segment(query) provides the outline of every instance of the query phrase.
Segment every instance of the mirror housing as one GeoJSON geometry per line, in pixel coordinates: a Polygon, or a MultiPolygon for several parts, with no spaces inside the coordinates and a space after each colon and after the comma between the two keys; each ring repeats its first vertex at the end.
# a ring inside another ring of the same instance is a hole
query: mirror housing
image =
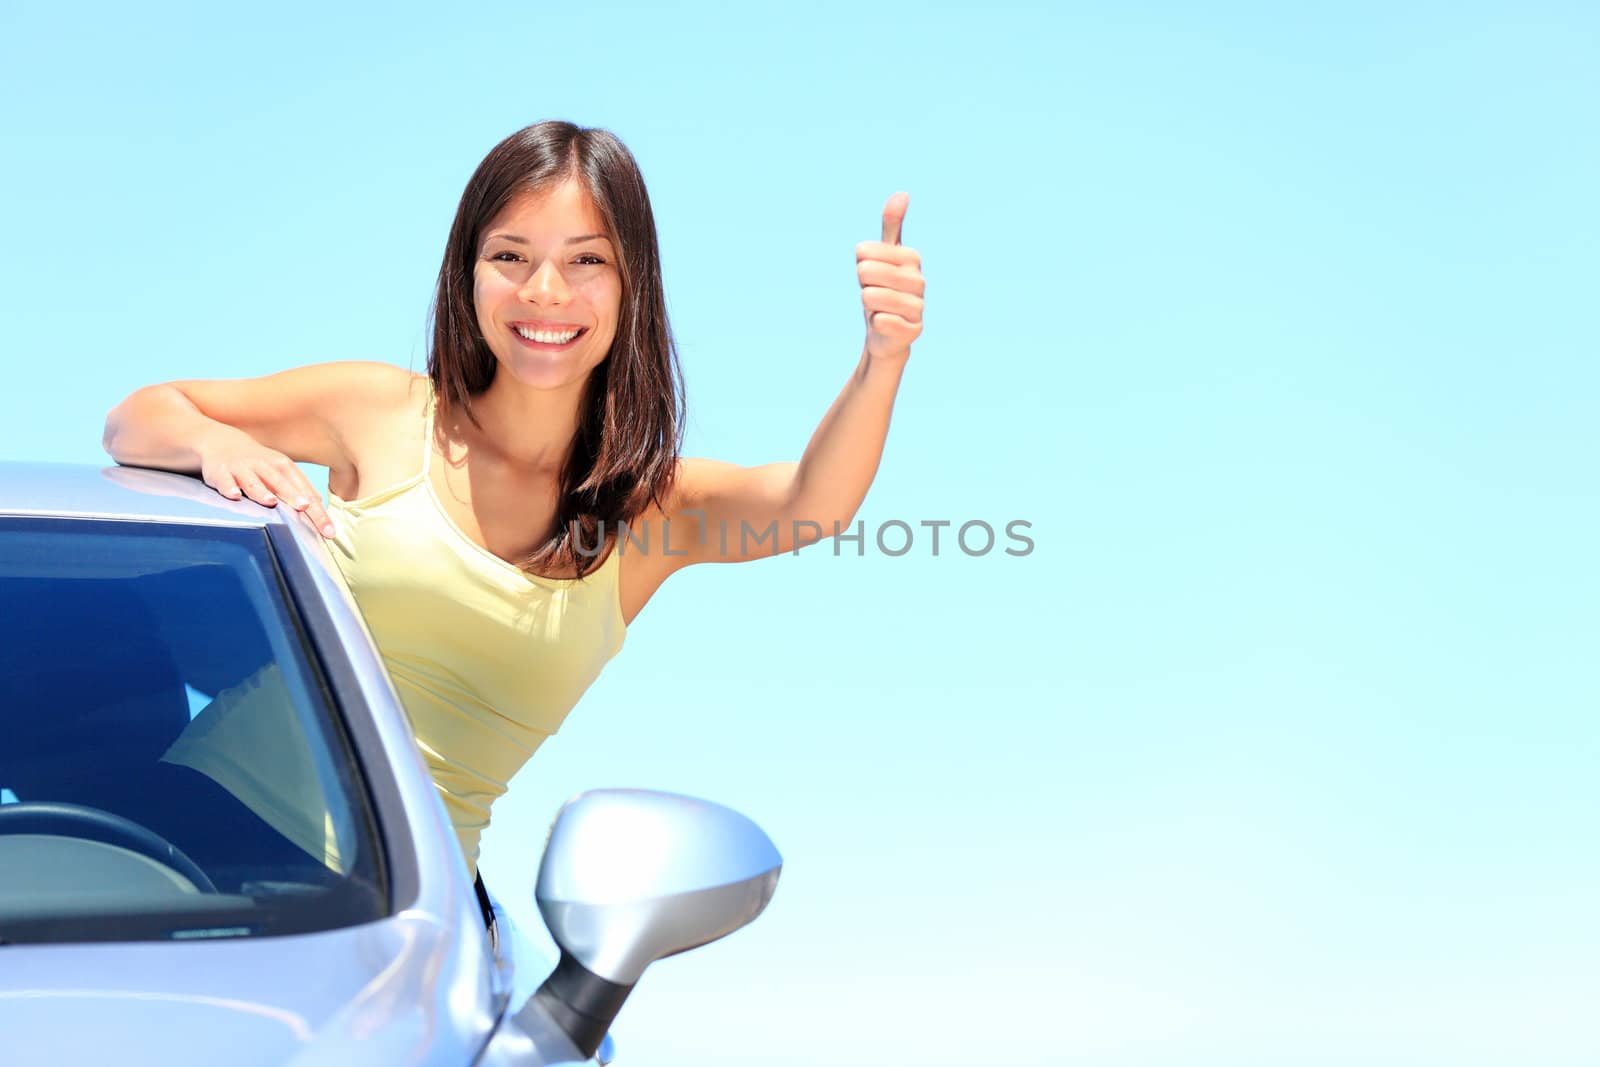
{"type": "Polygon", "coordinates": [[[523,1010],[546,1013],[587,1057],[594,1054],[631,989],[652,962],[720,939],[755,919],[772,899],[783,861],[770,839],[753,821],[726,807],[692,797],[644,790],[607,789],[584,792],[564,805],[554,822],[541,864],[535,892],[536,903],[562,953],[560,963],[523,1010]]]}

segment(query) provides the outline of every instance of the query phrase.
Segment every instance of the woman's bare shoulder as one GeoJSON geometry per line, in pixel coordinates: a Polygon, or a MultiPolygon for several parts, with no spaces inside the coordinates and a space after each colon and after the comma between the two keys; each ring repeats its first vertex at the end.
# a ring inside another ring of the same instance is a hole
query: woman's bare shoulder
{"type": "Polygon", "coordinates": [[[362,387],[360,399],[370,402],[364,406],[374,409],[393,411],[424,395],[428,386],[428,375],[391,364],[374,361],[345,363],[350,374],[358,376],[362,387]]]}
{"type": "Polygon", "coordinates": [[[430,390],[428,376],[389,364],[375,362],[356,366],[347,363],[348,402],[338,416],[339,434],[344,443],[350,467],[337,471],[330,469],[330,489],[344,499],[356,499],[369,493],[374,485],[379,487],[407,476],[402,472],[420,453],[426,399],[430,390]]]}
{"type": "Polygon", "coordinates": [[[429,388],[428,376],[390,364],[373,362],[347,365],[346,403],[341,417],[354,440],[368,436],[372,433],[387,434],[393,430],[397,421],[406,423],[421,414],[429,388]]]}

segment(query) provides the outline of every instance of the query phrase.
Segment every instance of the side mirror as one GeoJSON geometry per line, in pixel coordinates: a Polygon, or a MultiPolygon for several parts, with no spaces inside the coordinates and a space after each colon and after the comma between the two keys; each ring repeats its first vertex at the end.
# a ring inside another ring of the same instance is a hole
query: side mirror
{"type": "Polygon", "coordinates": [[[562,954],[557,967],[522,1011],[543,1011],[586,1057],[593,1056],[633,986],[651,962],[714,941],[749,923],[765,908],[775,889],[783,861],[772,842],[754,822],[731,809],[691,797],[641,790],[595,790],[581,794],[563,806],[554,823],[542,861],[535,891],[536,902],[562,954]]]}

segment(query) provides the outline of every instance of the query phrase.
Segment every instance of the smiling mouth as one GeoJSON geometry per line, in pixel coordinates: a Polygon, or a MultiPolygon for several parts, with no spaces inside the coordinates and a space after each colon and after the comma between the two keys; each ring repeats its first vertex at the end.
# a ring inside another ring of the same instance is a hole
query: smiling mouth
{"type": "Polygon", "coordinates": [[[558,330],[538,328],[517,325],[512,327],[513,332],[524,341],[545,346],[560,347],[570,343],[586,332],[586,328],[576,327],[558,330]]]}

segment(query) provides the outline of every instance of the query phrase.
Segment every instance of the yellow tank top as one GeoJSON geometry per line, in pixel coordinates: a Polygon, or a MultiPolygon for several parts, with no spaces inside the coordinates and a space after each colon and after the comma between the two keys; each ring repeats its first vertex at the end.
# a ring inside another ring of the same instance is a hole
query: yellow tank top
{"type": "Polygon", "coordinates": [[[542,742],[556,732],[566,715],[624,643],[625,629],[618,592],[619,553],[613,549],[599,567],[581,580],[533,577],[470,539],[444,511],[429,480],[435,399],[429,386],[421,473],[379,492],[347,503],[328,491],[337,532],[328,545],[381,653],[471,869],[476,867],[479,836],[489,823],[491,805],[542,742]]]}

